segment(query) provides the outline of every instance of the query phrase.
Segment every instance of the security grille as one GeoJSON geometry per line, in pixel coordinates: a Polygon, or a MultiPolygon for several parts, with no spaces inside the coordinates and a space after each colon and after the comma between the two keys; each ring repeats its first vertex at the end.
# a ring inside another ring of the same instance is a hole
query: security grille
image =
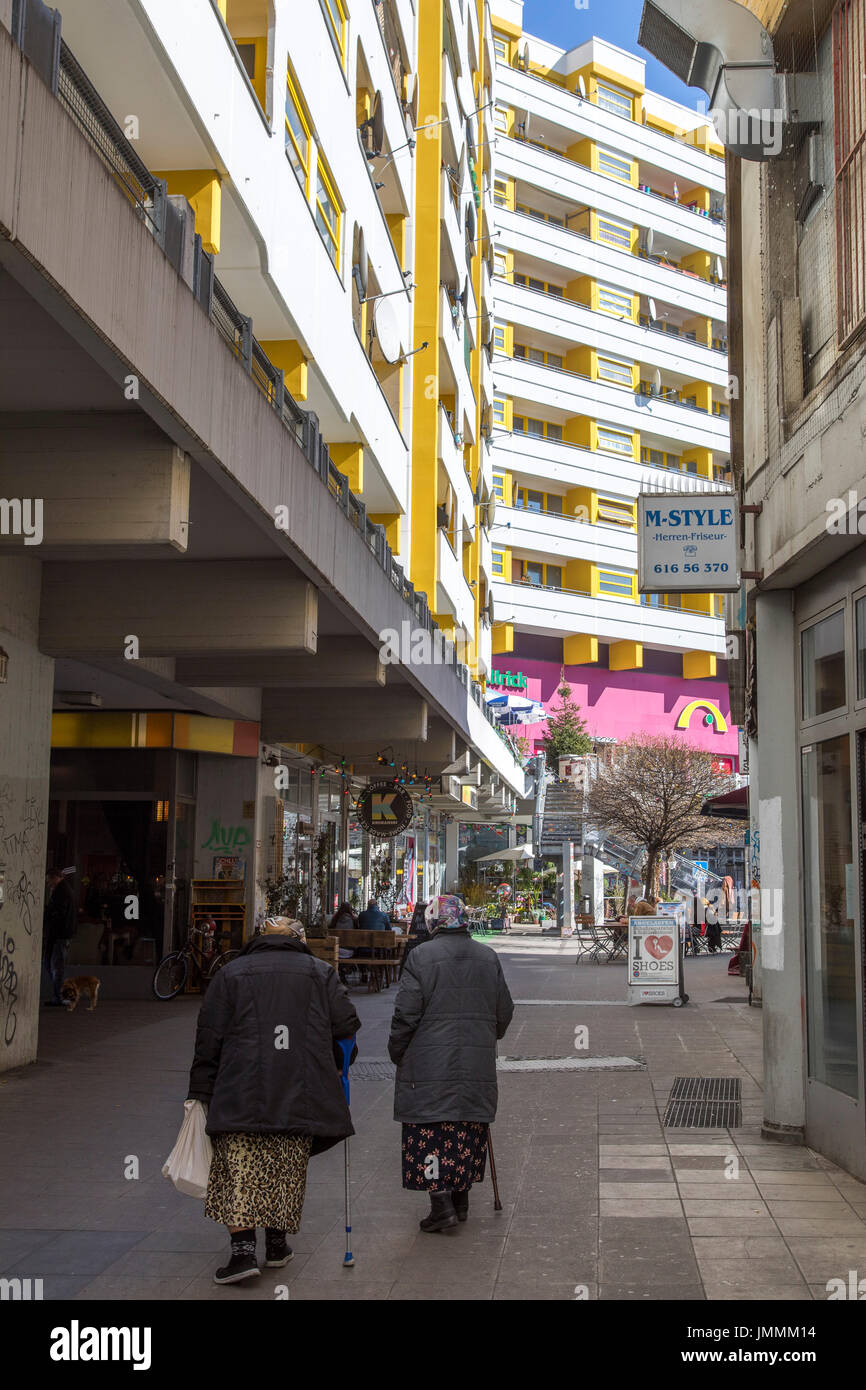
{"type": "Polygon", "coordinates": [[[675,1078],[664,1117],[663,1126],[674,1128],[700,1128],[727,1129],[740,1127],[742,1123],[741,1092],[741,1079],[731,1077],[681,1077],[675,1078]]]}

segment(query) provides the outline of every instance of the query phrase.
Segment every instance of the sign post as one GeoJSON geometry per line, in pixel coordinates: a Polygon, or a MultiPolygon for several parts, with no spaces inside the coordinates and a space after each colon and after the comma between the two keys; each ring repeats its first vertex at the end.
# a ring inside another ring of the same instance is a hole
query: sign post
{"type": "Polygon", "coordinates": [[[628,1003],[633,1004],[649,1002],[667,1002],[679,1008],[689,997],[682,992],[682,945],[679,916],[651,916],[630,917],[628,931],[628,1003]]]}

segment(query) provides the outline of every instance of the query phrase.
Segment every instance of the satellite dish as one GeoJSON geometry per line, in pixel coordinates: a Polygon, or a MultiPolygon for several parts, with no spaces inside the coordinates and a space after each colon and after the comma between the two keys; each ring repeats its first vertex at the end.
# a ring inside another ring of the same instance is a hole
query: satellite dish
{"type": "Polygon", "coordinates": [[[462,291],[459,297],[459,302],[462,309],[464,318],[466,318],[468,310],[469,279],[467,274],[462,291]]]}
{"type": "Polygon", "coordinates": [[[492,317],[489,320],[489,329],[486,341],[488,346],[492,346],[494,338],[495,326],[495,322],[492,317]]]}
{"type": "MultiPolygon", "coordinates": [[[[490,530],[494,524],[497,502],[495,494],[491,494],[488,499],[484,513],[485,518],[484,523],[485,529],[490,530]]],[[[488,605],[490,609],[492,623],[492,598],[488,605]]]]}
{"type": "Polygon", "coordinates": [[[587,96],[586,84],[583,75],[579,73],[578,80],[578,88],[581,99],[585,100],[587,96]]]}
{"type": "Polygon", "coordinates": [[[646,228],[644,235],[644,249],[647,255],[651,255],[653,249],[654,239],[654,233],[652,228],[646,228]]]}
{"type": "Polygon", "coordinates": [[[399,320],[390,299],[381,297],[376,303],[373,315],[373,320],[375,331],[383,357],[390,364],[396,363],[401,355],[401,338],[399,320]]]}
{"type": "Polygon", "coordinates": [[[466,145],[464,144],[460,157],[457,175],[457,189],[458,195],[462,193],[468,177],[468,155],[466,145]]]}
{"type": "Polygon", "coordinates": [[[529,46],[527,41],[523,46],[522,55],[522,68],[528,73],[530,66],[529,46]]]}
{"type": "Polygon", "coordinates": [[[654,372],[653,383],[654,395],[661,395],[661,376],[660,371],[657,367],[654,372]]]}
{"type": "Polygon", "coordinates": [[[461,109],[464,116],[468,117],[474,110],[473,90],[464,71],[459,74],[456,84],[457,93],[461,109]]]}
{"type": "Polygon", "coordinates": [[[650,321],[654,323],[657,319],[656,305],[653,298],[648,298],[648,306],[650,321]]]}
{"type": "Polygon", "coordinates": [[[363,300],[367,296],[368,280],[368,260],[363,229],[358,227],[357,252],[356,260],[353,266],[353,275],[358,291],[359,299],[363,300]]]}
{"type": "Polygon", "coordinates": [[[492,414],[490,405],[489,404],[484,407],[482,414],[482,434],[489,438],[492,431],[492,414]]]}
{"type": "Polygon", "coordinates": [[[382,103],[381,92],[377,90],[375,94],[371,116],[361,123],[359,128],[363,135],[365,152],[368,159],[372,159],[381,155],[384,138],[384,113],[382,103]]]}
{"type": "Polygon", "coordinates": [[[716,257],[716,272],[717,278],[721,281],[724,277],[723,263],[720,257],[716,257]]]}

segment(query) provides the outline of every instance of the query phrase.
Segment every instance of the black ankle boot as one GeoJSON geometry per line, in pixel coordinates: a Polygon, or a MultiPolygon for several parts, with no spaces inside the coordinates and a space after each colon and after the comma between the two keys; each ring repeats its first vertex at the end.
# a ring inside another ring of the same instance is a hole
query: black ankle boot
{"type": "Polygon", "coordinates": [[[231,1256],[228,1264],[215,1270],[214,1283],[221,1284],[239,1282],[252,1277],[260,1277],[260,1272],[256,1258],[256,1248],[255,1231],[245,1231],[231,1235],[231,1256]]]}
{"type": "Polygon", "coordinates": [[[452,1192],[452,1201],[455,1212],[457,1216],[458,1222],[462,1223],[466,1221],[468,1217],[469,1203],[469,1189],[462,1191],[456,1191],[452,1192]]]}
{"type": "Polygon", "coordinates": [[[419,1224],[421,1230],[429,1233],[442,1231],[454,1227],[459,1223],[452,1201],[452,1196],[450,1192],[430,1193],[431,1207],[430,1212],[427,1217],[421,1220],[419,1224]]]}
{"type": "Polygon", "coordinates": [[[271,1228],[266,1228],[266,1256],[265,1263],[266,1267],[284,1267],[293,1257],[292,1248],[287,1244],[285,1231],[271,1228]]]}

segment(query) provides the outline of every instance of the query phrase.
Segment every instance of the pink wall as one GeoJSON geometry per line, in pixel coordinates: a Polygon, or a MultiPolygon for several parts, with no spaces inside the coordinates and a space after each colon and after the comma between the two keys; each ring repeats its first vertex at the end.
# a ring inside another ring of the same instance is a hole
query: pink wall
{"type": "MultiPolygon", "coordinates": [[[[730,723],[730,707],[727,683],[719,680],[685,680],[680,677],[635,671],[613,672],[604,668],[574,666],[565,668],[566,679],[590,734],[622,740],[636,733],[674,734],[695,748],[725,756],[733,755],[736,769],[738,746],[737,728],[730,723]],[[693,712],[688,730],[677,730],[675,724],[680,711],[695,699],[707,699],[719,709],[728,725],[726,734],[704,723],[701,708],[693,712]]],[[[522,672],[527,678],[527,688],[518,692],[541,702],[547,707],[560,705],[555,691],[560,681],[560,667],[551,662],[503,656],[494,658],[492,664],[498,672],[522,672]]],[[[517,729],[531,741],[543,737],[544,724],[517,729]]]]}

